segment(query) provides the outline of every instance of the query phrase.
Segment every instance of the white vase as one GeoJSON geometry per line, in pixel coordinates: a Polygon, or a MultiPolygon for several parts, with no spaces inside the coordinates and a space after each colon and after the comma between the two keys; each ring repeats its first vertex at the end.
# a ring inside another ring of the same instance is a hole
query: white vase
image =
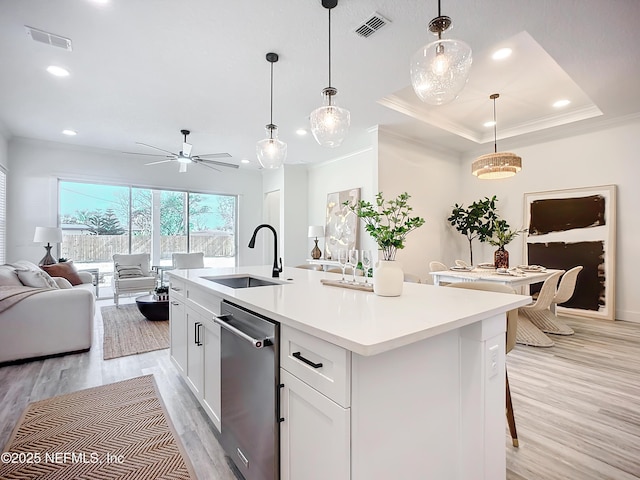
{"type": "Polygon", "coordinates": [[[396,261],[379,260],[374,271],[373,280],[374,293],[381,296],[400,296],[402,293],[404,276],[401,264],[396,261]]]}

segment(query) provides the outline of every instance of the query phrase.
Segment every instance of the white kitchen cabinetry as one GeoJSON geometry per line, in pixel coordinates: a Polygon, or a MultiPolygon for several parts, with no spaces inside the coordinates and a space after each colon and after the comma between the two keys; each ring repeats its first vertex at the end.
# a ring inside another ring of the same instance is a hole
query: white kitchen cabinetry
{"type": "Polygon", "coordinates": [[[350,409],[342,407],[285,370],[281,368],[281,382],[284,386],[281,392],[281,416],[285,419],[281,424],[281,480],[287,480],[348,480],[350,476],[350,409]]]}
{"type": "Polygon", "coordinates": [[[281,326],[281,405],[281,452],[281,480],[304,480],[350,480],[350,443],[351,439],[350,424],[350,377],[351,355],[347,350],[292,328],[281,326]]]}
{"type": "Polygon", "coordinates": [[[219,314],[220,298],[191,285],[183,285],[172,278],[170,292],[170,308],[171,358],[188,386],[219,431],[221,427],[220,418],[221,405],[220,360],[220,327],[213,322],[213,316],[219,314]]]}

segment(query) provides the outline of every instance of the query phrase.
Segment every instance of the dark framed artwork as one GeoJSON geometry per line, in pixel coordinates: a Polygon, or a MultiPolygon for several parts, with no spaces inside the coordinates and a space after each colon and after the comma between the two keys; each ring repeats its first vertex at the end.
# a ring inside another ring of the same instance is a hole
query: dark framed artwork
{"type": "Polygon", "coordinates": [[[532,193],[526,193],[524,197],[525,210],[524,219],[527,228],[524,257],[525,263],[566,270],[582,264],[583,269],[578,276],[575,291],[570,300],[558,307],[558,314],[615,320],[615,289],[616,257],[615,247],[616,221],[616,185],[600,186],[532,193]]]}
{"type": "Polygon", "coordinates": [[[343,204],[348,201],[351,204],[360,200],[360,188],[352,189],[327,194],[325,239],[325,259],[330,260],[337,260],[337,253],[340,248],[348,249],[359,249],[359,218],[343,204]]]}

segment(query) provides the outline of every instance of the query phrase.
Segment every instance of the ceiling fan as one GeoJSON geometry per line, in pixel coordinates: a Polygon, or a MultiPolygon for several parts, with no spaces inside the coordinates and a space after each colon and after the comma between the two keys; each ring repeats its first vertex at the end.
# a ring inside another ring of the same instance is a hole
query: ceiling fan
{"type": "Polygon", "coordinates": [[[180,131],[184,138],[181,151],[176,153],[151,145],[140,142],[136,142],[136,144],[146,146],[165,153],[164,155],[160,154],[149,154],[133,152],[122,152],[128,154],[141,155],[159,157],[163,157],[166,159],[148,163],[144,165],[152,165],[175,161],[179,163],[179,173],[183,173],[187,171],[187,165],[191,163],[202,165],[220,172],[220,170],[214,166],[219,166],[233,168],[237,169],[239,166],[235,164],[222,162],[214,160],[216,158],[229,158],[232,156],[227,153],[217,153],[197,155],[191,155],[193,145],[187,142],[187,137],[191,132],[184,129],[180,131]]]}

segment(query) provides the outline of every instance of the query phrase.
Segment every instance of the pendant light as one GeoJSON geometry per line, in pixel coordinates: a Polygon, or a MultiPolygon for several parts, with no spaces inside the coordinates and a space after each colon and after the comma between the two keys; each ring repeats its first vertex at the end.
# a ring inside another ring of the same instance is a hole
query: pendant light
{"type": "Polygon", "coordinates": [[[412,56],[410,70],[412,86],[416,94],[423,102],[433,105],[442,105],[453,101],[463,89],[467,81],[472,62],[472,53],[470,48],[466,43],[459,40],[449,39],[442,40],[441,36],[452,24],[451,18],[441,15],[440,0],[438,0],[438,16],[430,21],[428,27],[429,31],[437,35],[439,39],[424,46],[412,56]]]}
{"type": "Polygon", "coordinates": [[[271,82],[270,84],[271,88],[270,119],[270,123],[266,125],[267,138],[257,142],[256,147],[257,158],[262,167],[268,169],[276,169],[281,167],[287,155],[287,144],[278,139],[278,134],[277,127],[273,122],[273,64],[279,60],[278,54],[270,52],[266,56],[266,60],[271,64],[271,82]]]}
{"type": "Polygon", "coordinates": [[[513,176],[522,169],[522,158],[510,152],[497,152],[497,145],[496,100],[500,94],[491,94],[489,98],[493,100],[494,145],[494,153],[483,155],[477,158],[472,164],[472,174],[476,176],[480,179],[499,179],[513,176]]]}
{"type": "Polygon", "coordinates": [[[316,141],[322,146],[333,148],[339,146],[347,135],[350,124],[350,111],[335,105],[333,98],[337,93],[337,89],[331,86],[331,9],[337,6],[338,0],[322,0],[322,6],[328,10],[329,22],[329,40],[328,44],[329,60],[329,86],[323,89],[324,105],[314,110],[310,115],[311,130],[316,141]]]}

